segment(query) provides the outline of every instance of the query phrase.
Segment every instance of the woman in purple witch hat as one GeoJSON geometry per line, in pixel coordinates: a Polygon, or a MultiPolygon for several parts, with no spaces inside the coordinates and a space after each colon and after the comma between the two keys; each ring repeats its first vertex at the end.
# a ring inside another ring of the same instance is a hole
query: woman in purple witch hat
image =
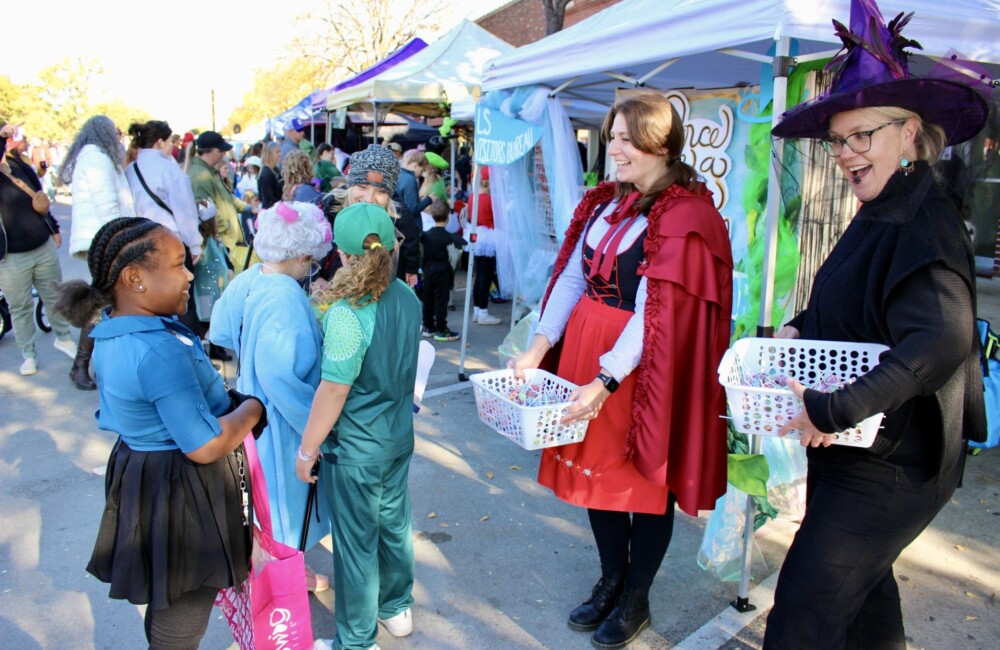
{"type": "Polygon", "coordinates": [[[788,382],[806,407],[780,431],[799,430],[808,454],[807,511],[781,570],[763,644],[764,649],[906,649],[898,589],[891,566],[899,555],[926,527],[952,495],[962,474],[965,441],[985,435],[985,421],[976,329],[974,257],[958,211],[937,186],[931,166],[945,146],[973,138],[987,120],[990,82],[954,57],[946,57],[932,74],[919,79],[909,73],[903,47],[920,47],[899,34],[909,17],[899,16],[887,26],[873,0],[852,0],[851,29],[834,22],[846,48],[831,63],[834,74],[831,92],[785,113],[773,136],[818,138],[847,178],[862,206],[817,274],[807,308],[777,333],[779,337],[878,343],[890,346],[878,365],[857,382],[833,393],[822,393],[788,382]],[[866,449],[833,445],[834,434],[880,411],[886,414],[874,444],[866,449]]]}

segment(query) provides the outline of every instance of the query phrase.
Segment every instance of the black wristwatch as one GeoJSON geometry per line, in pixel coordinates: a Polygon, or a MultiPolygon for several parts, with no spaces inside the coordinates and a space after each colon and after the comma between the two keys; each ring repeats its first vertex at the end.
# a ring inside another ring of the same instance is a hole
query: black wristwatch
{"type": "Polygon", "coordinates": [[[611,376],[603,372],[599,372],[596,378],[602,382],[606,390],[610,393],[614,393],[619,387],[619,382],[611,376]]]}

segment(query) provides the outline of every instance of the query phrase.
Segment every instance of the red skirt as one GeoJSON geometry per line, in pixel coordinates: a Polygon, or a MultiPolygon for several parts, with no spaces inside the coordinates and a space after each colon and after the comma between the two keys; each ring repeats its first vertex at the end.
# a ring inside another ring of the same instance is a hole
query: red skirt
{"type": "MultiPolygon", "coordinates": [[[[606,399],[597,418],[591,421],[583,442],[544,449],[537,479],[540,484],[550,489],[562,500],[577,506],[605,510],[662,514],[666,511],[668,488],[646,480],[625,456],[626,434],[630,424],[636,380],[633,372],[621,384],[618,390],[606,399]]],[[[614,346],[633,313],[612,307],[584,296],[574,309],[567,325],[557,375],[579,385],[590,383],[600,370],[599,358],[614,346]]]]}

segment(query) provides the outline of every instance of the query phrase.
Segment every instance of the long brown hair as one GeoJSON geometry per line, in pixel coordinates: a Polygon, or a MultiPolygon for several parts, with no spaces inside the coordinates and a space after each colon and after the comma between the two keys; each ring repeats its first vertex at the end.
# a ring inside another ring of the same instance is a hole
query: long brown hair
{"type": "MultiPolygon", "coordinates": [[[[609,141],[614,119],[620,114],[624,118],[630,142],[636,148],[643,152],[658,155],[664,149],[668,151],[663,175],[651,186],[638,203],[639,212],[647,213],[661,192],[674,183],[693,191],[699,186],[697,171],[680,159],[684,146],[685,132],[683,122],[671,103],[662,95],[656,92],[631,93],[614,104],[605,118],[601,131],[605,144],[609,141]]],[[[637,189],[632,183],[617,182],[616,197],[619,201],[637,189]]]]}
{"type": "Polygon", "coordinates": [[[354,307],[360,307],[378,301],[394,277],[391,251],[381,244],[378,234],[371,233],[364,240],[363,245],[364,253],[359,256],[352,256],[346,265],[337,272],[329,289],[317,293],[316,298],[320,303],[331,304],[344,298],[354,307]],[[380,244],[373,248],[372,244],[380,244]]]}

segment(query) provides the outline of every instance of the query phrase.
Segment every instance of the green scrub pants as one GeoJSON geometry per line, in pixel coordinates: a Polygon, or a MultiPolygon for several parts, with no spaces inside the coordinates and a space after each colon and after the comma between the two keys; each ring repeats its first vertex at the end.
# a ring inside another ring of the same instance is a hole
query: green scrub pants
{"type": "Polygon", "coordinates": [[[367,466],[344,465],[325,462],[321,463],[320,484],[328,491],[332,526],[335,600],[337,633],[333,643],[334,650],[367,650],[377,642],[377,618],[388,619],[411,607],[414,576],[414,555],[411,532],[411,517],[408,487],[408,473],[412,451],[388,462],[367,466]]]}

